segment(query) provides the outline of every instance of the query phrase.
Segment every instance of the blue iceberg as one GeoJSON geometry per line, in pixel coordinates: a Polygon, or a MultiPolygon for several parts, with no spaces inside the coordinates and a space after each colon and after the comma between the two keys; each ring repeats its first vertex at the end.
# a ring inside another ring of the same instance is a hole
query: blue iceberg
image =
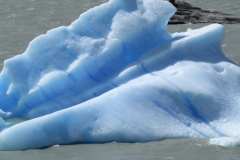
{"type": "Polygon", "coordinates": [[[114,141],[123,142],[139,142],[156,141],[168,138],[186,138],[193,137],[212,138],[209,143],[224,145],[240,145],[239,135],[240,131],[240,110],[239,106],[240,100],[240,68],[222,53],[221,44],[225,35],[223,26],[216,24],[211,25],[195,30],[190,29],[185,32],[170,34],[166,28],[168,20],[176,10],[169,2],[160,0],[111,0],[107,3],[92,9],[83,14],[69,26],[60,27],[49,31],[33,40],[24,53],[13,58],[5,61],[0,77],[0,150],[20,150],[50,146],[58,144],[89,143],[98,143],[114,141]],[[4,121],[13,118],[20,118],[27,120],[17,124],[12,124],[4,121]]]}

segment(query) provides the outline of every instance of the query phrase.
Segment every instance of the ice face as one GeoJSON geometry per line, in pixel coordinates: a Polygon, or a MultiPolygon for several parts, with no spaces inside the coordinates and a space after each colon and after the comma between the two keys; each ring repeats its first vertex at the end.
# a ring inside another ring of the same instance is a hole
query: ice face
{"type": "MultiPolygon", "coordinates": [[[[46,34],[38,37],[30,43],[25,53],[4,62],[4,68],[0,76],[0,99],[1,117],[5,119],[12,118],[26,118],[30,120],[11,126],[6,123],[1,119],[0,150],[18,150],[43,147],[58,144],[107,142],[111,141],[128,142],[142,142],[158,140],[167,138],[208,137],[236,137],[240,134],[239,101],[239,92],[240,68],[225,56],[221,50],[221,44],[224,37],[224,29],[222,25],[215,24],[196,30],[189,30],[183,33],[170,34],[166,28],[167,22],[176,10],[169,2],[158,0],[112,0],[107,3],[92,9],[83,14],[68,27],[60,27],[50,31],[46,34]]],[[[218,139],[212,139],[211,143],[218,143],[218,139]]]]}
{"type": "Polygon", "coordinates": [[[31,42],[25,53],[14,58],[6,61],[0,79],[1,108],[4,112],[1,117],[7,118],[11,117],[34,118],[76,105],[83,102],[98,96],[118,86],[112,82],[118,75],[130,66],[149,50],[154,47],[171,39],[171,35],[167,32],[166,27],[167,22],[176,10],[169,3],[157,0],[143,1],[114,0],[93,9],[83,14],[68,27],[60,27],[50,31],[45,35],[41,35],[31,42]]]}

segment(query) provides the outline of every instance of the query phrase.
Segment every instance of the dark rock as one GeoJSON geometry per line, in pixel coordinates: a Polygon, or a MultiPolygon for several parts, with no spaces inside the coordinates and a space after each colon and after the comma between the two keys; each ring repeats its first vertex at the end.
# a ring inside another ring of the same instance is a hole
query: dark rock
{"type": "Polygon", "coordinates": [[[169,24],[179,24],[198,23],[217,23],[224,24],[222,23],[231,24],[240,23],[240,18],[235,17],[234,15],[223,13],[217,12],[213,12],[200,9],[202,8],[195,7],[188,3],[184,1],[180,0],[169,0],[169,2],[173,4],[177,9],[176,13],[172,16],[168,23],[169,24]]]}

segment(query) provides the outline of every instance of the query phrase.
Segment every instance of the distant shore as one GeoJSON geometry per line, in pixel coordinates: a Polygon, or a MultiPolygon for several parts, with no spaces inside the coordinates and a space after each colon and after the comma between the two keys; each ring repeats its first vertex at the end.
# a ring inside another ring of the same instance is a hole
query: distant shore
{"type": "Polygon", "coordinates": [[[212,23],[229,24],[233,24],[240,23],[240,18],[234,16],[234,15],[218,12],[213,12],[205,10],[202,10],[201,8],[193,6],[191,4],[181,0],[169,0],[169,2],[173,4],[177,9],[176,13],[172,16],[168,23],[168,24],[172,25],[177,24],[199,23],[212,23]]]}

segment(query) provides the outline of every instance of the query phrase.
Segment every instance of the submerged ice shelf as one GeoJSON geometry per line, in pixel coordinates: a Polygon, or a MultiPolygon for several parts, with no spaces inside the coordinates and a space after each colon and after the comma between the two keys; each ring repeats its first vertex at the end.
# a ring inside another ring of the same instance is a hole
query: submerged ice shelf
{"type": "Polygon", "coordinates": [[[238,145],[239,141],[240,125],[239,94],[240,68],[223,54],[221,50],[221,44],[225,34],[223,26],[215,24],[196,30],[191,30],[181,33],[170,34],[166,28],[169,19],[176,10],[169,2],[160,0],[110,0],[109,2],[90,10],[83,14],[69,26],[56,28],[34,39],[24,53],[13,58],[5,61],[3,70],[0,75],[0,113],[1,119],[0,150],[18,150],[44,147],[59,144],[86,143],[94,143],[115,141],[124,142],[145,142],[167,138],[214,137],[210,143],[225,145],[238,145]],[[30,119],[12,126],[5,122],[8,118],[24,118],[30,119]]]}

